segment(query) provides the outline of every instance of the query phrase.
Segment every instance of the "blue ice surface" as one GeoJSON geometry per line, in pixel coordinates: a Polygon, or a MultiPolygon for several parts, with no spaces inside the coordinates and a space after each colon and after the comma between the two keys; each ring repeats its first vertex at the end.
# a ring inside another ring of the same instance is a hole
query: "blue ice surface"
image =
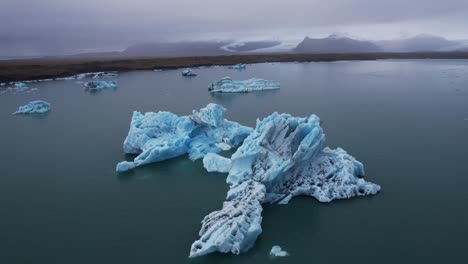
{"type": "Polygon", "coordinates": [[[230,66],[227,68],[231,69],[244,70],[245,70],[247,66],[246,64],[237,64],[235,65],[230,66]]]}
{"type": "Polygon", "coordinates": [[[113,89],[117,88],[117,82],[115,81],[90,81],[84,83],[84,87],[86,91],[100,91],[106,89],[113,89]]]}
{"type": "MultiPolygon", "coordinates": [[[[251,248],[262,231],[261,227],[262,217],[262,204],[267,203],[287,204],[292,197],[303,195],[312,196],[320,202],[330,202],[336,199],[346,199],[357,196],[372,195],[380,191],[380,186],[366,181],[362,178],[364,174],[364,165],[340,148],[334,150],[324,147],[325,137],[320,124],[320,119],[315,115],[302,118],[284,114],[274,113],[261,121],[257,120],[256,128],[231,157],[231,163],[227,178],[227,182],[230,188],[221,210],[215,211],[209,214],[203,219],[199,234],[201,238],[193,243],[190,252],[190,257],[195,257],[214,252],[230,253],[237,254],[245,252],[251,248]]],[[[210,158],[212,165],[224,159],[213,154],[210,158]]],[[[218,169],[211,167],[211,171],[225,172],[225,165],[221,164],[218,169]]]]}
{"type": "Polygon", "coordinates": [[[231,167],[231,161],[229,158],[225,158],[219,155],[212,153],[208,153],[203,159],[203,164],[205,169],[209,172],[213,172],[228,173],[231,167]]]}
{"type": "Polygon", "coordinates": [[[284,257],[289,256],[289,253],[281,248],[280,246],[276,245],[274,246],[273,246],[270,252],[270,256],[271,255],[275,257],[284,257]]]}
{"type": "Polygon", "coordinates": [[[280,89],[280,83],[276,81],[272,80],[268,80],[253,78],[247,80],[239,81],[233,81],[230,77],[226,77],[213,83],[208,86],[208,91],[211,92],[235,93],[244,92],[248,92],[266,90],[271,90],[280,89]]]}
{"type": "Polygon", "coordinates": [[[237,146],[253,131],[253,129],[228,120],[224,119],[225,108],[216,104],[210,103],[206,107],[196,111],[194,110],[190,116],[178,116],[172,113],[163,111],[155,113],[151,112],[143,114],[139,112],[135,111],[132,118],[129,132],[124,142],[123,147],[125,153],[139,155],[132,161],[126,161],[118,163],[115,171],[120,172],[127,171],[139,166],[169,159],[186,154],[188,154],[190,159],[194,160],[202,158],[208,153],[218,153],[224,149],[237,146]]]}
{"type": "Polygon", "coordinates": [[[196,74],[192,69],[188,68],[186,69],[185,69],[181,72],[182,76],[193,77],[193,76],[197,76],[197,72],[196,74]]]}
{"type": "Polygon", "coordinates": [[[43,101],[33,101],[23,106],[20,106],[18,111],[12,113],[16,115],[21,114],[43,114],[49,112],[51,109],[50,103],[43,101]]]}

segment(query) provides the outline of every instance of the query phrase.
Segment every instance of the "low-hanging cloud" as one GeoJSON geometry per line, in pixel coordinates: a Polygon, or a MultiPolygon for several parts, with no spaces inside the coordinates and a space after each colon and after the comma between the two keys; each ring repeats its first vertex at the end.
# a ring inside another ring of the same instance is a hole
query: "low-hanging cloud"
{"type": "Polygon", "coordinates": [[[468,1],[464,0],[392,0],[291,0],[287,1],[265,0],[238,0],[234,1],[218,0],[62,0],[3,0],[0,9],[0,55],[8,53],[29,54],[71,53],[79,51],[117,49],[136,43],[152,41],[163,41],[195,39],[263,38],[274,37],[281,39],[299,38],[305,35],[321,35],[337,31],[354,33],[363,38],[390,38],[403,33],[424,33],[443,34],[448,37],[457,38],[467,38],[462,27],[468,22],[468,1]],[[415,32],[423,30],[427,32],[415,32]]]}

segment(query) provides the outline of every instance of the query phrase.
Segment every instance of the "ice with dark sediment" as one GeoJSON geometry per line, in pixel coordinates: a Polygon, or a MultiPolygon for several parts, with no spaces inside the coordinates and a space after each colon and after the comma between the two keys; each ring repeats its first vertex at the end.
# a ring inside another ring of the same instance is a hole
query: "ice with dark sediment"
{"type": "Polygon", "coordinates": [[[256,91],[269,90],[273,90],[280,89],[280,84],[278,81],[253,78],[247,80],[239,81],[235,81],[228,77],[225,77],[209,85],[208,91],[213,93],[217,92],[228,93],[239,93],[256,91]]]}
{"type": "Polygon", "coordinates": [[[106,89],[113,89],[117,88],[117,82],[115,81],[90,81],[84,83],[84,87],[86,91],[100,91],[106,89]]]}
{"type": "MultiPolygon", "coordinates": [[[[336,199],[347,199],[357,196],[362,196],[375,194],[380,191],[380,186],[363,180],[364,170],[363,164],[358,161],[341,148],[333,150],[324,146],[325,137],[318,117],[314,115],[303,118],[294,117],[288,114],[281,114],[275,113],[262,120],[258,120],[255,130],[247,137],[231,158],[227,180],[230,189],[221,210],[210,213],[203,219],[199,239],[192,244],[189,257],[195,257],[214,252],[239,254],[248,250],[253,246],[257,238],[261,234],[262,204],[267,203],[287,204],[291,198],[301,195],[311,196],[321,202],[330,202],[336,199]]],[[[213,154],[209,159],[211,165],[223,161],[218,169],[210,165],[210,171],[224,172],[227,162],[213,154]]]]}
{"type": "Polygon", "coordinates": [[[185,69],[181,72],[182,76],[190,77],[197,76],[197,72],[196,74],[192,69],[188,68],[186,69],[185,69]]]}
{"type": "Polygon", "coordinates": [[[116,171],[121,172],[130,170],[138,166],[170,159],[181,155],[188,154],[190,159],[194,160],[202,158],[209,153],[218,153],[225,149],[237,146],[251,133],[253,129],[228,120],[224,119],[225,108],[216,104],[210,103],[206,107],[196,111],[194,110],[190,116],[178,116],[172,113],[163,111],[155,113],[151,112],[143,114],[139,112],[135,111],[132,118],[129,132],[123,144],[124,152],[130,154],[139,154],[134,160],[121,162],[116,166],[116,171]]]}

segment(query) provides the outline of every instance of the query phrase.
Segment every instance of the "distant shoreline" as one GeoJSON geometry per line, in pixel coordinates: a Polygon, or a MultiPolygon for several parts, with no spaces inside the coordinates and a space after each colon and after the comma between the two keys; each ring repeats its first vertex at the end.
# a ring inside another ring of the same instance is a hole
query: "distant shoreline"
{"type": "Polygon", "coordinates": [[[191,67],[221,65],[229,65],[241,63],[251,64],[253,63],[286,62],[304,62],[369,60],[392,59],[468,59],[468,52],[424,52],[419,53],[364,53],[342,54],[306,54],[284,53],[231,55],[209,56],[171,57],[143,57],[101,58],[58,58],[36,59],[6,60],[0,62],[0,82],[24,81],[65,77],[81,73],[103,71],[122,71],[164,69],[173,69],[191,67]]]}

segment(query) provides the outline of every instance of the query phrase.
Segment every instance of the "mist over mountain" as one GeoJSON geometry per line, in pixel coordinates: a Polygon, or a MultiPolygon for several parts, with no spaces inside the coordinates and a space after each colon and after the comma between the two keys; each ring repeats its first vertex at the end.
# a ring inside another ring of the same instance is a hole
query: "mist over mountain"
{"type": "Polygon", "coordinates": [[[303,53],[357,53],[378,52],[382,50],[374,43],[370,41],[360,40],[354,39],[346,36],[336,35],[338,34],[333,34],[325,38],[311,38],[307,37],[301,42],[300,42],[294,50],[294,52],[303,53]]]}
{"type": "Polygon", "coordinates": [[[442,37],[426,34],[421,34],[413,37],[391,40],[376,41],[375,44],[379,46],[383,51],[388,52],[408,52],[445,51],[454,51],[452,48],[461,43],[457,41],[452,41],[442,37]]]}
{"type": "Polygon", "coordinates": [[[325,38],[311,38],[307,37],[301,42],[297,46],[293,51],[300,53],[363,53],[386,52],[401,52],[405,53],[416,52],[445,52],[468,51],[468,41],[460,40],[451,40],[438,36],[426,34],[422,34],[411,37],[389,40],[379,40],[375,41],[365,40],[361,40],[344,35],[345,36],[333,34],[325,38]]]}

